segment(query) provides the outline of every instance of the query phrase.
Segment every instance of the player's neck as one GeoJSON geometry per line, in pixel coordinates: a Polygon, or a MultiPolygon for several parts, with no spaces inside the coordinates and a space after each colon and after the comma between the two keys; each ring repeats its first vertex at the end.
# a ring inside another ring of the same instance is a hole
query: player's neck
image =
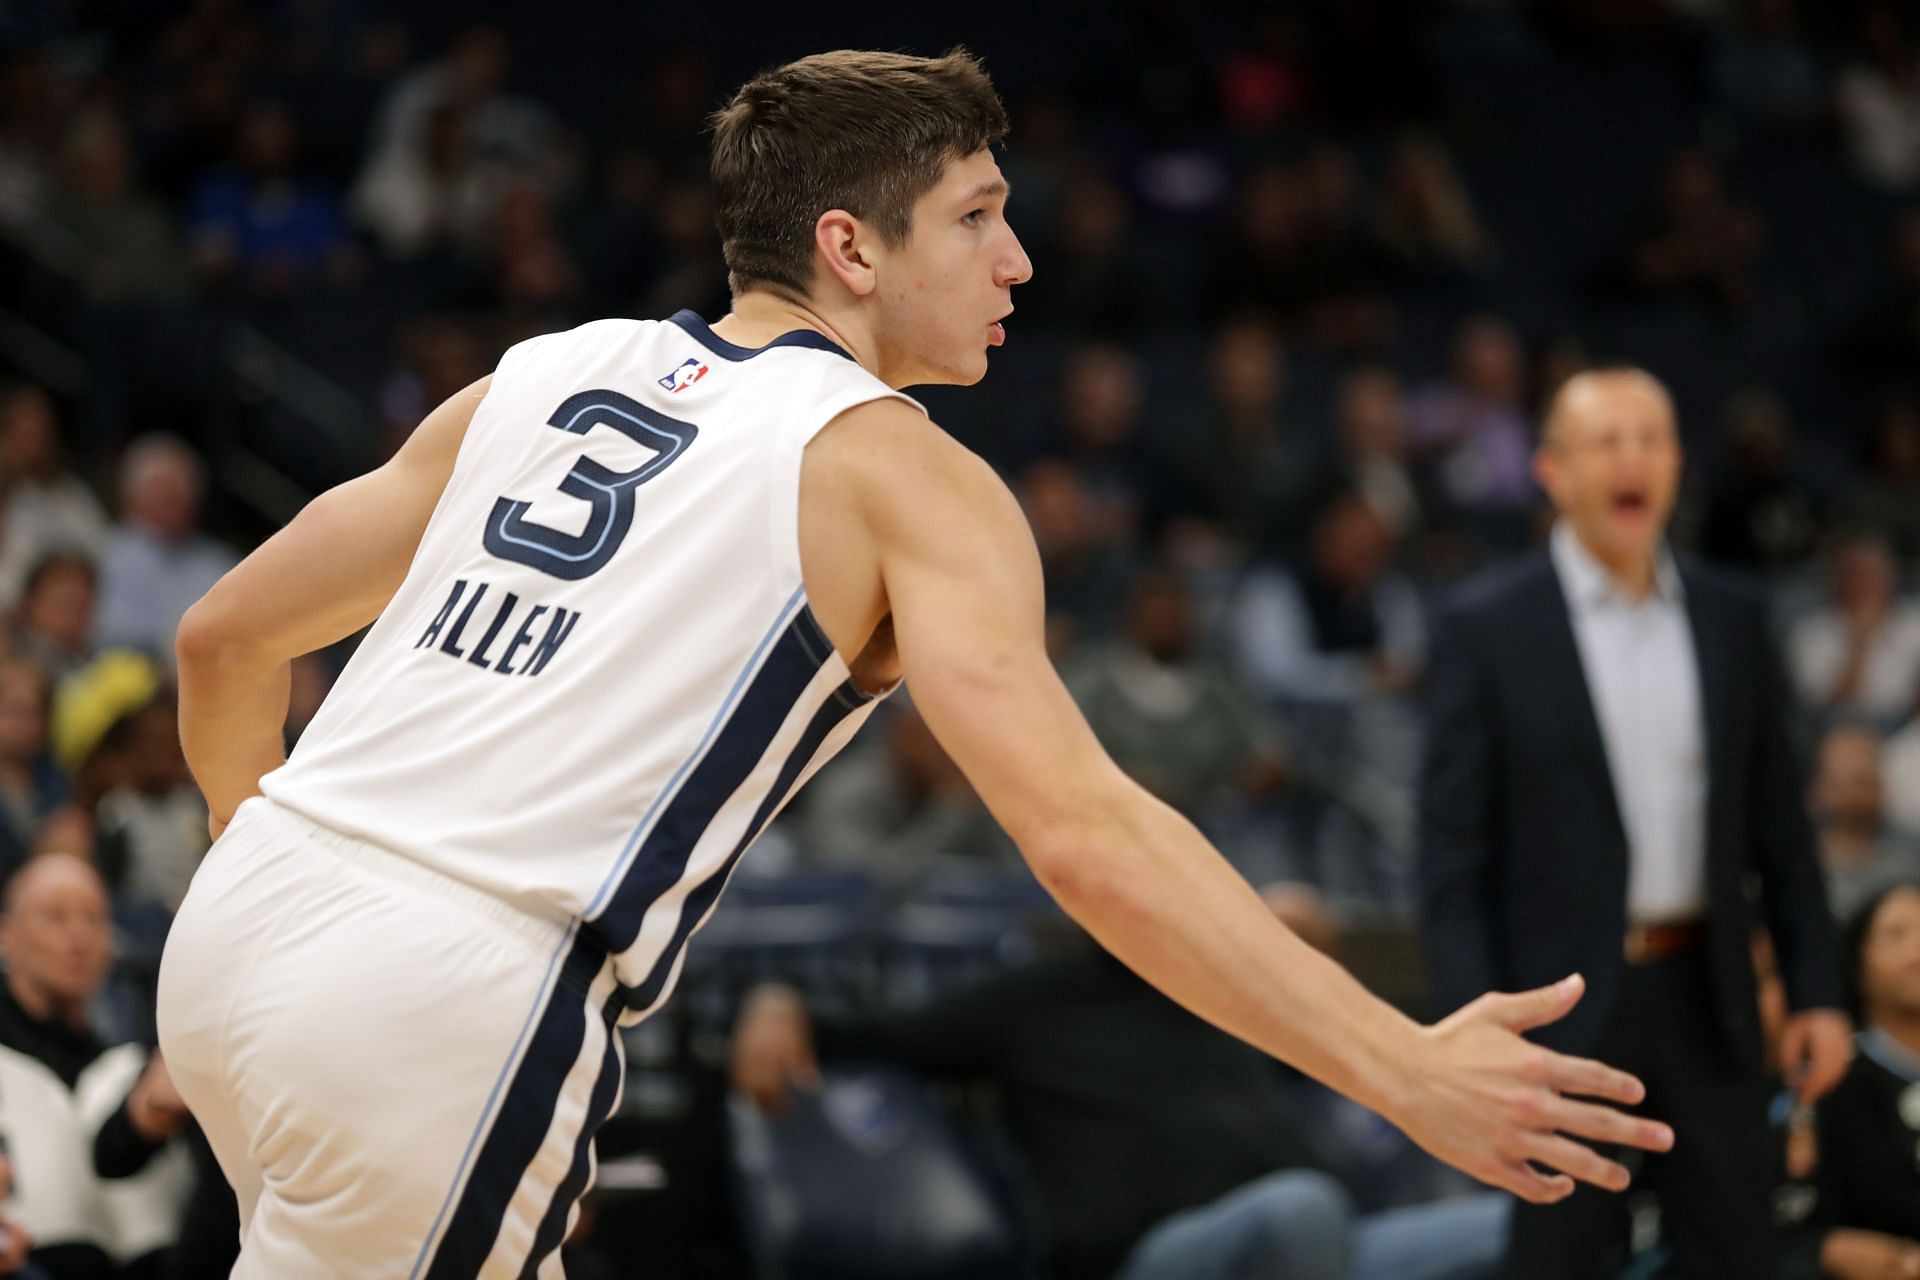
{"type": "Polygon", "coordinates": [[[760,347],[789,332],[805,328],[822,334],[851,354],[858,363],[878,376],[880,372],[877,346],[856,315],[838,314],[814,303],[796,301],[764,290],[754,289],[735,295],[729,313],[711,327],[716,335],[743,347],[760,347]]]}

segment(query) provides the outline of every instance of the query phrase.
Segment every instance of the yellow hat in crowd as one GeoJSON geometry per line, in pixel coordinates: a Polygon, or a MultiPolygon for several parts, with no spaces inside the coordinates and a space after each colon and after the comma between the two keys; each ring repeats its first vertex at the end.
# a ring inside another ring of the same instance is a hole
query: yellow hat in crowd
{"type": "Polygon", "coordinates": [[[161,675],[155,663],[140,654],[123,650],[108,651],[60,685],[54,698],[51,722],[51,744],[57,763],[73,777],[116,722],[152,699],[161,687],[161,675]]]}

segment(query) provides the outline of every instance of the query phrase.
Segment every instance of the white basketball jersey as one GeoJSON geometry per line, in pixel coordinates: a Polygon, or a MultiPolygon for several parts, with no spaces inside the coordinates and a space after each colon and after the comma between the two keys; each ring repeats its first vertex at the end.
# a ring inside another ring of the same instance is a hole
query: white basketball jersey
{"type": "Polygon", "coordinates": [[[821,334],[797,330],[758,350],[726,343],[689,311],[663,322],[607,320],[521,342],[505,354],[472,421],[409,571],[283,767],[261,779],[263,793],[287,808],[542,913],[579,919],[581,935],[613,955],[631,1015],[656,1007],[675,982],[686,942],[711,910],[740,856],[799,786],[851,737],[873,707],[811,614],[802,584],[797,527],[801,450],[819,429],[855,404],[898,395],[821,334]]]}

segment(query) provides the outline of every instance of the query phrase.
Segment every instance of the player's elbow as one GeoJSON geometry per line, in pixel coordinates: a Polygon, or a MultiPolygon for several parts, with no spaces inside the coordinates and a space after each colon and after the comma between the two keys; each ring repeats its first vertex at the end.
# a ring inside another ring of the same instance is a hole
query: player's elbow
{"type": "Polygon", "coordinates": [[[1102,897],[1111,888],[1105,882],[1104,873],[1097,855],[1097,845],[1093,837],[1075,838],[1063,835],[1023,843],[1021,847],[1026,860],[1035,877],[1054,899],[1069,908],[1102,897]]]}
{"type": "Polygon", "coordinates": [[[1078,906],[1091,906],[1113,896],[1120,887],[1116,882],[1119,858],[1129,837],[1115,808],[1073,813],[1054,813],[1024,825],[1014,836],[1033,874],[1055,899],[1071,910],[1078,906]]]}
{"type": "Polygon", "coordinates": [[[203,666],[221,663],[245,648],[245,638],[227,613],[220,608],[214,591],[210,591],[187,609],[178,626],[175,637],[175,656],[180,667],[203,666]]]}

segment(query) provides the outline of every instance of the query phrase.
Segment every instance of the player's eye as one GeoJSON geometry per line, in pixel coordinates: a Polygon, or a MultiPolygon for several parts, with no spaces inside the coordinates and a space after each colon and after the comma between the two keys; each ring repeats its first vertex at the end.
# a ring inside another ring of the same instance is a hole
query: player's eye
{"type": "Polygon", "coordinates": [[[962,217],[961,222],[965,225],[971,227],[978,226],[981,219],[987,214],[985,209],[975,209],[962,217]]]}

